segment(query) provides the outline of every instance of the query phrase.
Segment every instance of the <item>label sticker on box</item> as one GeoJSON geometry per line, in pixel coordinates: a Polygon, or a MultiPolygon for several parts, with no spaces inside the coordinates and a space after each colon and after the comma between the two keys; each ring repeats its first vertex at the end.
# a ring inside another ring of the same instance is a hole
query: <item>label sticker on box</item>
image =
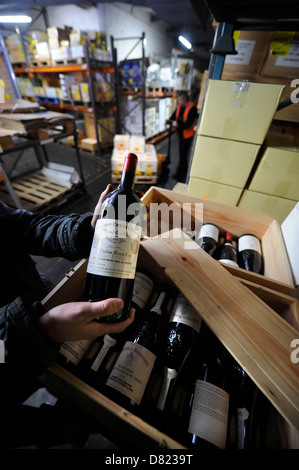
{"type": "Polygon", "coordinates": [[[239,39],[237,43],[235,48],[238,53],[237,55],[227,55],[225,60],[225,64],[236,65],[249,65],[255,45],[256,41],[252,40],[245,40],[239,39]]]}
{"type": "Polygon", "coordinates": [[[288,67],[299,67],[299,41],[294,41],[291,45],[289,49],[288,54],[285,56],[280,56],[276,59],[275,64],[275,66],[288,67]]]}

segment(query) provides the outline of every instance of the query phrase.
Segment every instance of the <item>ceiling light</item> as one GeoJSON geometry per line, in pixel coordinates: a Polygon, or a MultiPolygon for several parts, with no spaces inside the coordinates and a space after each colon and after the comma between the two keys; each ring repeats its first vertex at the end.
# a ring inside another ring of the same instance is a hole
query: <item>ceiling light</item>
{"type": "Polygon", "coordinates": [[[192,48],[192,44],[183,36],[180,35],[178,39],[179,39],[179,40],[187,49],[191,49],[192,48]]]}
{"type": "Polygon", "coordinates": [[[26,15],[15,15],[11,16],[7,15],[8,16],[0,16],[0,23],[30,23],[32,20],[32,18],[26,15]]]}

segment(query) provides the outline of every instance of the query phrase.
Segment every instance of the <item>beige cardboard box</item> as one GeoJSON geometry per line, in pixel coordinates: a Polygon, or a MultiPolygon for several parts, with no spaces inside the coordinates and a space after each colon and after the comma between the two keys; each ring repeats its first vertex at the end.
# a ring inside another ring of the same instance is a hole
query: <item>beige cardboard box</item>
{"type": "Polygon", "coordinates": [[[198,135],[196,139],[196,143],[194,151],[190,174],[193,177],[199,178],[241,188],[245,185],[255,161],[260,147],[259,145],[223,139],[202,136],[198,135]]]}
{"type": "Polygon", "coordinates": [[[233,206],[236,206],[239,200],[242,193],[243,189],[206,180],[198,178],[190,177],[187,193],[188,195],[207,200],[214,201],[233,206]]]}
{"type": "Polygon", "coordinates": [[[295,149],[287,146],[283,147],[270,147],[268,146],[265,151],[259,164],[253,176],[253,178],[248,189],[251,191],[255,191],[292,200],[299,200],[299,148],[295,149]]]}
{"type": "Polygon", "coordinates": [[[261,75],[266,76],[289,78],[299,78],[299,33],[295,34],[291,32],[286,31],[284,32],[274,33],[273,38],[279,34],[278,40],[276,43],[276,48],[280,36],[280,41],[281,51],[278,55],[272,53],[272,47],[274,47],[272,40],[269,46],[269,50],[265,62],[261,71],[261,75]]]}
{"type": "Polygon", "coordinates": [[[245,190],[238,204],[238,207],[249,210],[269,215],[273,217],[277,218],[278,222],[281,224],[290,212],[296,205],[297,201],[292,200],[248,190],[245,190]]]}
{"type": "Polygon", "coordinates": [[[241,79],[248,79],[248,74],[259,74],[269,51],[269,45],[273,33],[266,31],[235,31],[234,36],[236,45],[235,47],[238,53],[237,55],[227,55],[224,62],[223,73],[236,74],[241,79]]]}
{"type": "Polygon", "coordinates": [[[247,82],[234,82],[223,80],[213,80],[209,80],[202,114],[198,129],[198,133],[201,135],[258,144],[262,144],[272,120],[284,88],[282,85],[266,84],[247,82]]]}

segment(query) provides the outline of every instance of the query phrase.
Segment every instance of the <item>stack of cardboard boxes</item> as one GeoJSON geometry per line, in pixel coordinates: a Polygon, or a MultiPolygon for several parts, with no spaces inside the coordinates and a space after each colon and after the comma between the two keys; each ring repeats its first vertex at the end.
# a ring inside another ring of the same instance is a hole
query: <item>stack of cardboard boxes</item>
{"type": "Polygon", "coordinates": [[[138,157],[138,163],[136,173],[137,176],[150,177],[157,176],[158,170],[158,160],[156,150],[154,145],[147,144],[143,135],[122,135],[116,134],[113,141],[114,146],[111,159],[112,179],[121,175],[122,170],[126,153],[129,152],[135,153],[138,157]]]}
{"type": "Polygon", "coordinates": [[[209,80],[202,113],[196,137],[192,163],[190,171],[190,179],[188,187],[188,194],[203,198],[207,197],[212,200],[232,205],[237,205],[255,163],[283,91],[283,85],[274,85],[258,84],[247,82],[236,82],[221,80],[209,80]]]}

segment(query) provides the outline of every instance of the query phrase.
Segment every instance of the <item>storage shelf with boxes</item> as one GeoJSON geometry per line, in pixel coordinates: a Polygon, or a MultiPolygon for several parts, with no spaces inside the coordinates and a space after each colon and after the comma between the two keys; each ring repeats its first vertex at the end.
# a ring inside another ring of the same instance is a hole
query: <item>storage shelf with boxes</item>
{"type": "MultiPolygon", "coordinates": [[[[298,388],[299,384],[299,370],[290,359],[292,340],[298,336],[298,301],[290,295],[294,287],[279,226],[273,217],[264,218],[259,214],[209,201],[205,201],[158,188],[151,187],[142,199],[151,214],[151,203],[166,203],[169,207],[174,202],[183,212],[188,211],[193,221],[196,215],[195,202],[203,202],[204,221],[216,222],[222,231],[229,230],[236,234],[244,233],[249,229],[262,239],[268,274],[267,287],[260,282],[262,276],[243,278],[227,269],[206,253],[181,230],[182,218],[177,226],[169,224],[169,232],[160,231],[157,237],[144,239],[141,244],[138,265],[150,271],[161,282],[182,292],[227,349],[245,370],[279,413],[285,434],[284,448],[298,448],[299,416],[298,388]],[[274,289],[281,284],[282,291],[274,289]]],[[[134,442],[134,448],[157,448],[180,449],[184,447],[180,441],[164,434],[144,420],[123,408],[54,363],[43,377],[44,383],[52,390],[83,409],[105,424],[113,433],[120,434],[125,441],[134,442]]],[[[83,260],[44,300],[45,307],[50,308],[62,302],[78,299],[83,286],[87,261],[83,260]]]]}

